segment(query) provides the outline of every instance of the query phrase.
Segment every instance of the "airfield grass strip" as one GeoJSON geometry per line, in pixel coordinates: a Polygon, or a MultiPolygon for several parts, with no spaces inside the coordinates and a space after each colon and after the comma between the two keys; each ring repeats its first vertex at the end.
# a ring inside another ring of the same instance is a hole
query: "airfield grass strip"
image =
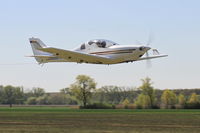
{"type": "Polygon", "coordinates": [[[0,107],[0,133],[16,133],[29,132],[46,133],[44,132],[53,133],[57,132],[60,133],[67,133],[65,132],[74,133],[108,133],[106,132],[115,133],[165,133],[200,133],[200,110],[186,110],[182,109],[178,110],[176,109],[172,110],[166,109],[106,109],[97,110],[89,109],[73,109],[62,107],[58,107],[54,108],[50,107],[16,107],[12,108],[0,107]]]}
{"type": "MultiPolygon", "coordinates": [[[[133,124],[135,125],[131,124],[124,124],[112,123],[114,124],[109,124],[109,125],[114,127],[118,126],[123,127],[131,127],[146,128],[152,127],[157,128],[200,128],[200,126],[194,125],[171,125],[173,124],[163,125],[164,124],[160,125],[155,125],[151,124],[147,125],[139,125],[133,124]]],[[[53,126],[58,125],[70,126],[74,126],[73,124],[69,125],[67,125],[64,123],[55,123],[57,124],[53,123],[39,123],[23,122],[0,122],[0,125],[55,125],[53,126]]]]}
{"type": "Polygon", "coordinates": [[[84,113],[117,113],[150,113],[148,112],[157,113],[200,113],[200,109],[72,109],[65,107],[15,107],[11,108],[7,107],[0,107],[0,112],[66,112],[71,113],[69,112],[76,113],[74,112],[81,113],[81,112],[84,113]]]}

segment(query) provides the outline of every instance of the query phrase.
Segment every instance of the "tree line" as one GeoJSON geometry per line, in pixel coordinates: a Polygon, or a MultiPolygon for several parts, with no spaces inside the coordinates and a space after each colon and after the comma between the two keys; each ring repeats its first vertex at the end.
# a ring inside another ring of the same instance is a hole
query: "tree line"
{"type": "Polygon", "coordinates": [[[160,90],[154,88],[150,78],[146,78],[141,80],[142,82],[141,86],[133,88],[133,87],[106,86],[98,88],[96,86],[97,84],[94,79],[86,75],[78,75],[75,82],[68,87],[62,89],[57,93],[48,93],[42,88],[33,88],[30,90],[26,90],[22,87],[15,87],[10,85],[8,86],[0,86],[0,104],[8,104],[12,108],[12,104],[27,105],[80,105],[81,108],[129,108],[150,109],[154,109],[165,108],[169,109],[176,108],[200,108],[200,89],[177,89],[169,90],[171,89],[160,90]]]}

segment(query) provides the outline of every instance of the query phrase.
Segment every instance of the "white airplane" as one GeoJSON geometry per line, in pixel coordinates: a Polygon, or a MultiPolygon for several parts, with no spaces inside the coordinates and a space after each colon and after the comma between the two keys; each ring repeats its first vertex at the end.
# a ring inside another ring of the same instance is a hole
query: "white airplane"
{"type": "Polygon", "coordinates": [[[155,58],[164,57],[168,55],[166,55],[160,54],[156,49],[152,49],[153,53],[153,56],[149,56],[148,52],[151,48],[149,46],[135,45],[120,45],[114,42],[108,40],[100,39],[91,40],[85,43],[84,43],[77,48],[73,50],[67,50],[51,47],[47,47],[40,39],[36,38],[30,38],[30,44],[31,44],[34,55],[28,57],[35,57],[36,61],[40,64],[42,64],[52,62],[72,62],[81,63],[102,64],[114,64],[131,62],[143,60],[147,60],[155,58]],[[146,54],[145,58],[143,55],[146,53],[146,54]]]}

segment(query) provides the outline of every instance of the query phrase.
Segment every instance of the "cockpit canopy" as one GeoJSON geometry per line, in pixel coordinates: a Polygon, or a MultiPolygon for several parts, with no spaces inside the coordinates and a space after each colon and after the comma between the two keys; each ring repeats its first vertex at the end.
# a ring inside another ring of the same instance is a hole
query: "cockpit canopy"
{"type": "Polygon", "coordinates": [[[80,50],[86,49],[87,45],[88,47],[93,46],[97,46],[99,48],[107,48],[114,45],[119,45],[116,43],[108,40],[100,39],[93,39],[95,40],[91,40],[85,43],[80,46],[80,50]]]}

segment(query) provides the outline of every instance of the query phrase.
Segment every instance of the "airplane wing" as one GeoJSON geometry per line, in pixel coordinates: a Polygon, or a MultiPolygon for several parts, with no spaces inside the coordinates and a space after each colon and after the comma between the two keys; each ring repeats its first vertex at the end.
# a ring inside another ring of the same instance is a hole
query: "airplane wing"
{"type": "Polygon", "coordinates": [[[139,58],[137,61],[141,60],[145,60],[157,58],[169,56],[167,55],[153,55],[155,56],[143,57],[139,58]]]}
{"type": "Polygon", "coordinates": [[[39,50],[53,54],[53,56],[54,56],[64,59],[68,60],[72,60],[78,62],[95,63],[100,64],[108,62],[110,62],[112,59],[108,57],[96,55],[93,55],[85,53],[74,51],[67,50],[61,49],[50,47],[46,47],[44,48],[39,48],[39,50]]]}

